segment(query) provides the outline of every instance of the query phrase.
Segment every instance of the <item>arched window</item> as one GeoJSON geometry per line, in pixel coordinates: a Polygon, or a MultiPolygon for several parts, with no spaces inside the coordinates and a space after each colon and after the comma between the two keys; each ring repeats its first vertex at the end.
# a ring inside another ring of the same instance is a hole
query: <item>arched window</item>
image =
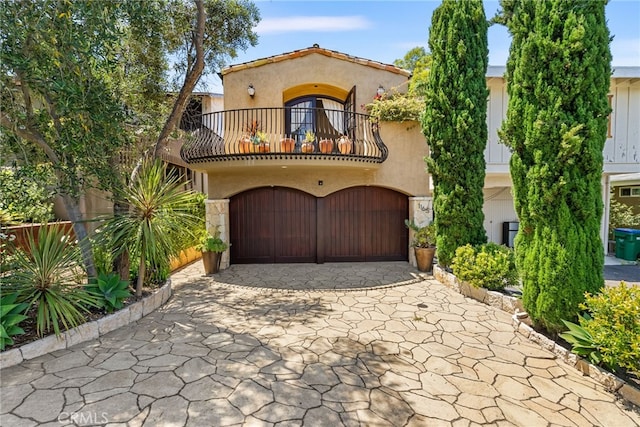
{"type": "Polygon", "coordinates": [[[286,133],[299,141],[303,140],[307,131],[312,131],[316,136],[317,140],[328,138],[334,140],[343,135],[350,135],[352,131],[353,114],[349,114],[354,109],[355,86],[344,101],[324,95],[309,95],[296,98],[286,103],[286,133]]]}

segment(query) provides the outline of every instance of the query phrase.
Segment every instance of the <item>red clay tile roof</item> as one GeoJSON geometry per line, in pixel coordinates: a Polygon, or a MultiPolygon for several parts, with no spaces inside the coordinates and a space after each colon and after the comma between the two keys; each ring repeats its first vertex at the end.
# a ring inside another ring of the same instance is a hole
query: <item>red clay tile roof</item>
{"type": "Polygon", "coordinates": [[[314,46],[289,52],[234,65],[225,68],[220,72],[223,76],[232,72],[253,68],[272,63],[275,63],[305,56],[315,53],[334,58],[347,61],[378,69],[384,70],[409,77],[412,72],[400,68],[390,64],[386,64],[371,60],[348,55],[340,52],[322,48],[315,44],[314,46]]]}

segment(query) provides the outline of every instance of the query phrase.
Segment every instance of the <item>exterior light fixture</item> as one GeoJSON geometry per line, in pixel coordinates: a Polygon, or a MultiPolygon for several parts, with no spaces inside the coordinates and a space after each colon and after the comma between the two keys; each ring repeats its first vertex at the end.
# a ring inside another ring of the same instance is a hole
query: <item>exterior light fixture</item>
{"type": "Polygon", "coordinates": [[[381,85],[380,84],[376,92],[379,98],[380,97],[385,94],[385,88],[381,85]]]}
{"type": "Polygon", "coordinates": [[[250,83],[248,86],[247,91],[250,97],[254,97],[255,93],[255,89],[253,85],[253,84],[250,83]]]}

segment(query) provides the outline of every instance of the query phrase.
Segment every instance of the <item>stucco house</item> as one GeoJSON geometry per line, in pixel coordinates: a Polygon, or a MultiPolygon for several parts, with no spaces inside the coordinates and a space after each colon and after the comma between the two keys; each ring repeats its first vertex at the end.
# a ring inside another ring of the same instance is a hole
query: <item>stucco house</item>
{"type": "MultiPolygon", "coordinates": [[[[363,109],[380,91],[405,88],[411,73],[393,66],[315,46],[227,67],[220,73],[224,85],[223,109],[203,113],[201,127],[192,133],[180,151],[181,163],[206,177],[207,223],[210,230],[217,228],[232,247],[223,255],[222,268],[234,263],[268,263],[403,260],[414,261],[404,220],[410,218],[423,225],[432,219],[432,190],[423,159],[429,152],[418,122],[375,122],[363,109]],[[314,134],[309,149],[304,143],[308,130],[314,134]]],[[[508,101],[503,67],[489,67],[486,81],[490,90],[487,119],[489,137],[485,154],[487,166],[485,184],[485,226],[489,240],[501,243],[510,235],[504,226],[518,224],[512,199],[508,148],[499,143],[497,131],[505,117],[508,101]]],[[[640,155],[640,68],[617,68],[611,79],[610,99],[613,110],[603,173],[603,198],[608,207],[609,177],[616,174],[638,172],[640,155]]],[[[606,243],[608,212],[605,208],[602,235],[606,243]]]]}
{"type": "Polygon", "coordinates": [[[224,110],[202,115],[202,128],[194,133],[181,149],[181,157],[193,170],[206,172],[208,185],[207,218],[209,229],[218,228],[223,239],[231,243],[230,250],[223,255],[222,266],[232,263],[262,263],[409,260],[409,233],[404,224],[406,218],[415,218],[424,224],[432,215],[429,183],[423,160],[429,151],[417,123],[377,123],[363,111],[362,106],[372,101],[379,91],[405,87],[411,73],[400,68],[322,48],[316,46],[229,67],[221,71],[224,88],[224,110]],[[314,133],[309,146],[304,145],[308,132],[314,133]]]}

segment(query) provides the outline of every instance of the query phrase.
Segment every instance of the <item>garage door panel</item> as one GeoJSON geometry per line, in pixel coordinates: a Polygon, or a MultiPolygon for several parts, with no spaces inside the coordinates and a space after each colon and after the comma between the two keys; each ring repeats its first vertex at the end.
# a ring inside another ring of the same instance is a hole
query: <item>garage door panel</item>
{"type": "Polygon", "coordinates": [[[408,214],[408,201],[406,196],[390,190],[375,188],[368,192],[367,205],[371,207],[367,212],[366,226],[367,242],[366,261],[393,260],[406,260],[408,255],[407,250],[408,232],[404,224],[408,214]]]}
{"type": "Polygon", "coordinates": [[[325,197],[325,213],[324,230],[320,231],[325,233],[325,261],[365,261],[363,250],[366,243],[364,229],[366,195],[362,187],[345,189],[325,197]]]}
{"type": "Polygon", "coordinates": [[[257,189],[246,192],[239,196],[232,198],[230,205],[230,222],[233,226],[231,228],[231,263],[275,263],[274,250],[273,251],[275,231],[273,226],[275,216],[272,189],[257,189]]]}
{"type": "Polygon", "coordinates": [[[275,262],[281,263],[302,262],[316,262],[316,224],[317,220],[316,209],[316,198],[308,194],[290,189],[280,188],[274,190],[275,208],[277,212],[275,219],[275,262]]]}

